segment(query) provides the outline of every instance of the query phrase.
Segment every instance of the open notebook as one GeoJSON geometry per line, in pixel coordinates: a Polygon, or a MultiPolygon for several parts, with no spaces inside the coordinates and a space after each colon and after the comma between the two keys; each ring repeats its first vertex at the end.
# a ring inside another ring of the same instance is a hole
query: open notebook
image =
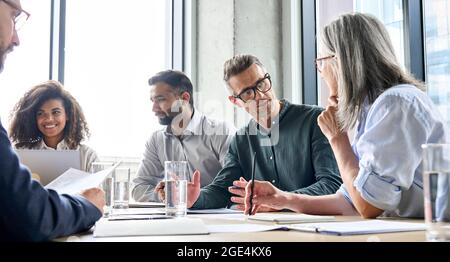
{"type": "Polygon", "coordinates": [[[364,221],[340,222],[318,223],[310,223],[290,225],[286,228],[293,230],[322,233],[328,234],[341,235],[351,235],[368,234],[383,233],[396,232],[417,231],[426,230],[426,225],[422,223],[416,223],[395,221],[377,220],[366,220],[364,221]]]}
{"type": "Polygon", "coordinates": [[[262,213],[260,214],[256,214],[252,216],[248,216],[247,220],[263,221],[270,222],[274,222],[280,224],[293,224],[297,223],[318,222],[335,221],[335,216],[326,216],[312,215],[292,213],[276,213],[272,214],[268,213],[262,213]]]}

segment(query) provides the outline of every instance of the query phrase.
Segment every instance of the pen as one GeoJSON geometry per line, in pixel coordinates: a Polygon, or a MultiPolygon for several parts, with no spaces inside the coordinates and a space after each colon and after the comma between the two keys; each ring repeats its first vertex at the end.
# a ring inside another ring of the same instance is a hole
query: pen
{"type": "Polygon", "coordinates": [[[256,151],[255,151],[253,156],[252,167],[251,181],[252,185],[251,183],[250,201],[250,208],[249,215],[252,215],[253,204],[253,200],[254,182],[255,173],[256,155],[256,151]]]}

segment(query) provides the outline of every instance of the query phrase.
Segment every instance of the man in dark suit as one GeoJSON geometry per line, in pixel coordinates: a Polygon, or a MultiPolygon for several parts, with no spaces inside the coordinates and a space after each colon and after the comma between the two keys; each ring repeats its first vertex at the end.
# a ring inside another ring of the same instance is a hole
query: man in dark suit
{"type": "MultiPolygon", "coordinates": [[[[89,189],[75,196],[61,195],[52,190],[46,190],[37,182],[31,179],[30,173],[24,166],[20,164],[17,156],[13,151],[5,129],[0,122],[0,240],[27,241],[43,241],[89,229],[101,217],[105,200],[103,191],[98,188],[89,189]]],[[[7,53],[11,52],[15,46],[19,46],[19,40],[16,29],[20,22],[27,19],[29,14],[23,10],[19,0],[0,0],[0,72],[2,71],[7,53]]]]}

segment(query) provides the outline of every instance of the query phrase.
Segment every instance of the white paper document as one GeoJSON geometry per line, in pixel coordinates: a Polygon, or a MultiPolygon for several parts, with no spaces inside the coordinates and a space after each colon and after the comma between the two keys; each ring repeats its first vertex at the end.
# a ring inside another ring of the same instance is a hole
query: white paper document
{"type": "Polygon", "coordinates": [[[140,220],[124,220],[110,221],[106,219],[101,219],[96,223],[94,231],[94,237],[112,237],[135,236],[182,235],[188,235],[209,234],[208,230],[201,219],[191,218],[176,218],[172,219],[162,219],[140,220]]]}
{"type": "Polygon", "coordinates": [[[274,230],[281,229],[285,229],[279,226],[270,225],[252,224],[224,224],[222,225],[207,225],[208,231],[211,233],[233,233],[238,232],[242,233],[245,232],[249,233],[254,232],[261,232],[274,230]]]}
{"type": "MultiPolygon", "coordinates": [[[[142,207],[136,208],[131,208],[131,207],[127,209],[113,209],[112,214],[115,215],[142,215],[161,214],[165,214],[165,208],[146,208],[142,207]]],[[[243,214],[243,212],[242,211],[238,211],[222,208],[224,209],[214,209],[196,210],[192,210],[188,209],[186,214],[194,214],[192,215],[201,214],[218,214],[222,215],[237,214],[243,214]]]]}
{"type": "Polygon", "coordinates": [[[108,217],[108,221],[125,220],[141,220],[168,219],[174,219],[174,217],[158,214],[153,214],[149,215],[145,214],[147,215],[118,215],[110,216],[108,217]]]}
{"type": "Polygon", "coordinates": [[[51,190],[52,189],[56,191],[60,194],[74,194],[79,193],[84,190],[89,188],[98,187],[113,170],[115,166],[106,169],[93,174],[89,173],[79,170],[71,168],[65,172],[60,176],[44,187],[51,190]]]}
{"type": "Polygon", "coordinates": [[[187,212],[189,214],[243,214],[243,211],[236,210],[224,208],[221,208],[217,209],[188,209],[187,212]]]}
{"type": "Polygon", "coordinates": [[[239,221],[243,222],[247,221],[247,216],[242,213],[237,213],[239,214],[189,214],[190,217],[194,217],[212,219],[228,220],[239,221]]]}
{"type": "Polygon", "coordinates": [[[342,222],[314,223],[296,224],[287,226],[287,228],[294,230],[313,232],[329,234],[340,235],[349,235],[368,234],[381,233],[398,232],[417,231],[426,230],[426,225],[422,223],[416,223],[395,221],[377,220],[364,220],[366,221],[342,222]]]}
{"type": "Polygon", "coordinates": [[[276,213],[272,214],[268,213],[260,213],[248,217],[248,220],[264,221],[269,222],[274,222],[280,224],[290,224],[299,223],[316,222],[320,222],[335,221],[335,216],[326,216],[312,215],[292,213],[276,213]]]}

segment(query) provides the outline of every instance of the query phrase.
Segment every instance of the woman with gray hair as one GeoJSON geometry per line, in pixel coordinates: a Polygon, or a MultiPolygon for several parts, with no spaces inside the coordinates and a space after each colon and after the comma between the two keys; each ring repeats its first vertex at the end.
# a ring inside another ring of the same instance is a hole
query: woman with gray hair
{"type": "Polygon", "coordinates": [[[436,107],[425,93],[423,84],[404,71],[397,60],[387,30],[378,19],[370,15],[357,13],[343,15],[322,29],[320,55],[316,62],[317,68],[328,87],[330,92],[327,109],[318,117],[318,124],[332,146],[344,184],[335,194],[323,196],[308,196],[283,192],[267,182],[255,182],[253,190],[253,209],[249,210],[251,183],[246,187],[246,213],[255,213],[262,206],[280,209],[290,209],[297,212],[313,214],[352,215],[359,215],[365,218],[374,218],[380,216],[423,217],[423,195],[421,169],[422,162],[421,145],[427,143],[441,143],[446,141],[445,124],[436,107]],[[356,127],[354,140],[351,145],[347,131],[356,127]]]}

